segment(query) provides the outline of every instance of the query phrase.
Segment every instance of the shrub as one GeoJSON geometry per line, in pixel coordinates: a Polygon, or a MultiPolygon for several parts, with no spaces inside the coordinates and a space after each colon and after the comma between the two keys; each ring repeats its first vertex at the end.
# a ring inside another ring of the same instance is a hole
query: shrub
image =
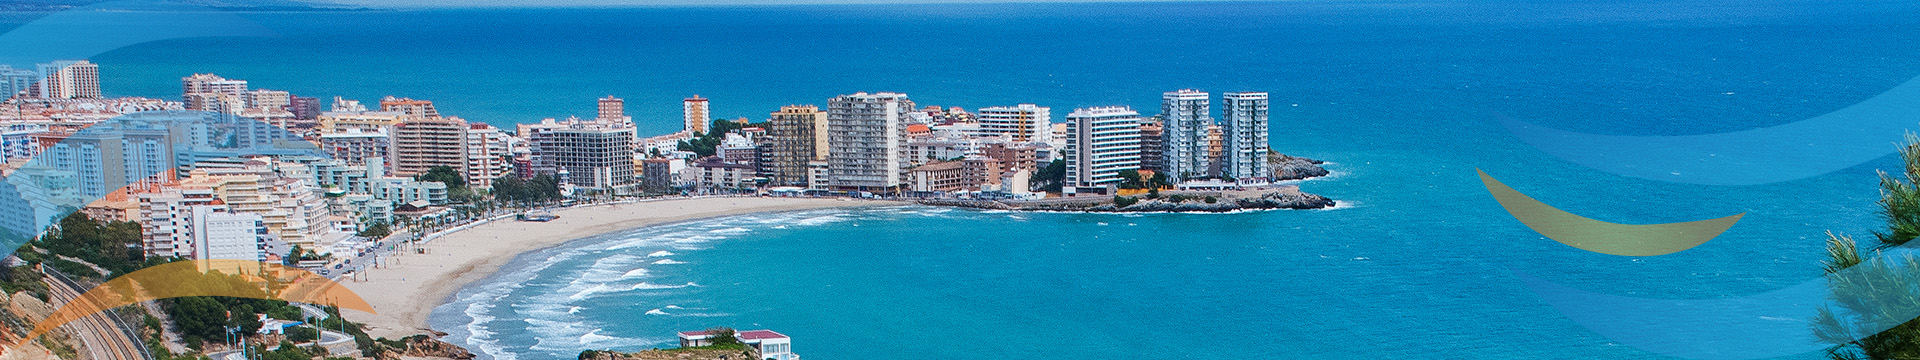
{"type": "Polygon", "coordinates": [[[1133,198],[1129,197],[1125,197],[1116,195],[1113,200],[1114,206],[1123,208],[1137,204],[1140,200],[1133,198]]]}
{"type": "Polygon", "coordinates": [[[1204,198],[1204,202],[1210,204],[1212,204],[1217,203],[1218,199],[1216,197],[1212,196],[1208,196],[1204,198]]]}

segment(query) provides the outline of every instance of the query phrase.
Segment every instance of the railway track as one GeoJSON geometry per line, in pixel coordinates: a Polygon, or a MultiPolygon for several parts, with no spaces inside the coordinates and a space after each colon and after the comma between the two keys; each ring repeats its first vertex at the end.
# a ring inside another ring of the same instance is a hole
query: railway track
{"type": "MultiPolygon", "coordinates": [[[[113,309],[106,312],[93,314],[63,325],[73,331],[80,339],[87,350],[82,353],[90,359],[101,360],[153,360],[154,358],[131,328],[112,315],[113,309]]],[[[48,284],[50,297],[61,305],[77,300],[83,292],[78,284],[56,270],[43,267],[42,272],[49,276],[43,280],[48,284]]]]}

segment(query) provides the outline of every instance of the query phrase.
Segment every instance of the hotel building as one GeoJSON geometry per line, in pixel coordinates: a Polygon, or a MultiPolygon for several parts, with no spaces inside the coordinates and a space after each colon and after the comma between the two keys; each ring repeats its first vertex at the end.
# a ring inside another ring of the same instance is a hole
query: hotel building
{"type": "Polygon", "coordinates": [[[392,175],[397,176],[409,177],[425,173],[435,166],[446,166],[458,171],[467,168],[469,160],[466,151],[468,122],[456,117],[429,117],[419,118],[410,116],[392,127],[392,149],[390,153],[393,160],[392,175]]]}
{"type": "Polygon", "coordinates": [[[1136,170],[1140,168],[1140,115],[1127,107],[1111,106],[1075,109],[1066,119],[1067,141],[1064,159],[1066,167],[1064,193],[1070,196],[1085,193],[1112,194],[1107,190],[1121,181],[1119,173],[1124,170],[1136,170]]]}
{"type": "Polygon", "coordinates": [[[99,79],[99,66],[86,60],[61,60],[48,63],[38,64],[38,74],[44,76],[40,83],[33,85],[37,90],[37,97],[44,99],[97,99],[102,97],[99,79]]]}
{"type": "Polygon", "coordinates": [[[523,133],[528,136],[531,149],[531,167],[535,173],[554,174],[568,184],[588,188],[602,188],[629,185],[635,182],[633,154],[634,129],[617,123],[582,121],[575,119],[559,122],[548,119],[539,124],[522,125],[523,133]]]}

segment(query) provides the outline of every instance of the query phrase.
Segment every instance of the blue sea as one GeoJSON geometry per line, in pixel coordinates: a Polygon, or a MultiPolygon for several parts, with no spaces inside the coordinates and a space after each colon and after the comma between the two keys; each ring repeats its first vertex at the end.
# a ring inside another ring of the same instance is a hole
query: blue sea
{"type": "MultiPolygon", "coordinates": [[[[1516,271],[1592,292],[1646,298],[1737,298],[1816,279],[1826,230],[1869,238],[1876,226],[1877,170],[1898,170],[1899,162],[1886,158],[1818,177],[1752,187],[1685,185],[1617,176],[1555,160],[1506,133],[1497,115],[1578,132],[1626,135],[1706,134],[1778,125],[1838,110],[1920,74],[1920,3],[1893,1],[1258,1],[1254,2],[774,6],[428,10],[243,14],[282,34],[276,38],[201,38],[138,45],[96,57],[109,95],[177,97],[179,77],[206,71],[301,95],[376,100],[385,94],[434,100],[442,113],[502,125],[592,113],[597,96],[622,96],[645,134],[678,131],[680,98],[711,97],[715,116],[760,118],[786,104],[821,104],[834,95],[859,91],[904,91],[920,104],[970,108],[1036,102],[1062,115],[1075,106],[1122,105],[1157,113],[1160,92],[1181,89],[1272,92],[1273,144],[1277,151],[1329,161],[1333,176],[1302,182],[1302,189],[1339,200],[1330,210],[1138,215],[1020,213],[917,207],[746,215],[619,232],[521,256],[497,276],[469,287],[432,314],[433,327],[491,359],[570,359],[583,349],[635,350],[671,346],[674,332],[720,326],[773,329],[795,337],[794,351],[813,359],[891,359],[1596,358],[1649,358],[1657,355],[1612,342],[1565,318],[1521,284],[1516,271]],[[1477,181],[1476,167],[1545,202],[1598,220],[1656,224],[1748,214],[1734,229],[1698,248],[1654,258],[1587,253],[1540,237],[1503,212],[1477,181]]],[[[15,24],[33,15],[6,15],[15,24]]]]}

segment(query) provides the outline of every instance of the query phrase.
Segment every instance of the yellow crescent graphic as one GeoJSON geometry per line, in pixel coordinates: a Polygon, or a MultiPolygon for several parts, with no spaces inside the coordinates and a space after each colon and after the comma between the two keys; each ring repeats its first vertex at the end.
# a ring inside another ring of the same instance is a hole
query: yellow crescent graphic
{"type": "Polygon", "coordinates": [[[1587,251],[1620,256],[1657,256],[1689,249],[1709,241],[1737,223],[1744,213],[1716,219],[1676,223],[1635,225],[1611,223],[1587,218],[1558,209],[1529,197],[1498,181],[1483,171],[1476,169],[1485,187],[1507,212],[1531,229],[1555,241],[1587,251]]]}
{"type": "Polygon", "coordinates": [[[279,300],[315,304],[326,304],[373,313],[372,307],[363,299],[340,284],[308,271],[276,264],[241,260],[193,260],[162,264],[129,273],[106,282],[62,306],[51,315],[37,324],[21,341],[28,341],[71,321],[113,308],[150,300],[194,296],[219,296],[279,300]]]}

